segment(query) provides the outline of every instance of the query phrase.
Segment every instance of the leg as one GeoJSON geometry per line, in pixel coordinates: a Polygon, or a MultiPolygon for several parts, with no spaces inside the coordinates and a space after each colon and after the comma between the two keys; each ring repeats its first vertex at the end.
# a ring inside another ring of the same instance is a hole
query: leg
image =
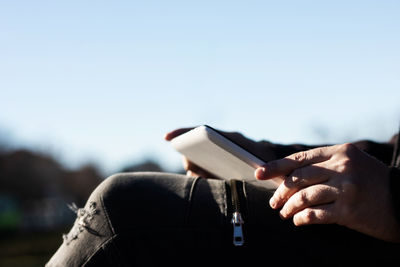
{"type": "Polygon", "coordinates": [[[50,261],[47,266],[156,266],[171,264],[175,266],[212,264],[231,265],[251,265],[266,261],[270,264],[310,266],[337,265],[342,266],[348,263],[375,263],[384,264],[392,262],[399,247],[372,239],[337,225],[317,225],[306,227],[296,227],[289,221],[282,221],[276,212],[269,208],[268,201],[272,193],[258,184],[245,183],[239,191],[243,199],[244,234],[245,246],[236,248],[232,244],[232,226],[230,222],[232,211],[231,194],[229,184],[222,180],[200,179],[178,175],[154,173],[128,173],[115,175],[105,180],[91,195],[84,209],[79,212],[79,217],[62,245],[50,261]]]}
{"type": "Polygon", "coordinates": [[[91,195],[84,209],[79,211],[79,215],[72,229],[59,249],[46,266],[157,266],[161,263],[171,263],[175,265],[185,264],[190,256],[203,254],[200,249],[217,250],[225,246],[226,202],[225,182],[218,180],[209,180],[170,174],[152,173],[128,173],[115,175],[105,180],[91,195]]]}

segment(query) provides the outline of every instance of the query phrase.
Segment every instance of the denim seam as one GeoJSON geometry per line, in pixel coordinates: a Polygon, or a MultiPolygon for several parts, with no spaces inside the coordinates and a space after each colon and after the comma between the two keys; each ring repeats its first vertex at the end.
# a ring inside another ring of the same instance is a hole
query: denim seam
{"type": "Polygon", "coordinates": [[[100,196],[100,199],[101,205],[103,209],[105,218],[106,218],[107,223],[109,227],[109,228],[113,234],[113,236],[117,234],[116,233],[113,227],[108,213],[106,208],[104,204],[103,196],[100,196]]]}
{"type": "MultiPolygon", "coordinates": [[[[108,259],[112,259],[112,261],[115,265],[118,261],[118,266],[124,266],[124,264],[122,262],[122,255],[118,247],[115,243],[116,242],[111,242],[110,245],[110,247],[113,247],[113,249],[110,254],[110,251],[107,251],[107,257],[108,259]]],[[[117,235],[113,235],[113,239],[117,237],[117,235]]]]}
{"type": "Polygon", "coordinates": [[[224,224],[227,220],[228,216],[228,212],[227,195],[227,191],[226,186],[227,186],[226,182],[222,182],[221,185],[222,189],[221,191],[223,203],[223,213],[221,217],[221,224],[224,225],[224,224]]]}
{"type": "Polygon", "coordinates": [[[112,234],[109,238],[105,240],[101,243],[99,245],[91,255],[84,261],[83,266],[88,263],[91,259],[102,247],[113,239],[116,235],[113,227],[112,226],[111,221],[109,217],[108,213],[104,204],[103,198],[101,195],[99,198],[101,206],[105,216],[107,224],[112,233],[112,234]]]}
{"type": "Polygon", "coordinates": [[[105,240],[101,243],[98,246],[91,255],[88,256],[86,260],[82,263],[82,266],[85,266],[93,257],[100,249],[102,249],[103,246],[109,242],[114,239],[115,235],[112,235],[111,237],[105,240]]]}
{"type": "Polygon", "coordinates": [[[185,218],[184,224],[187,225],[189,224],[190,216],[191,212],[191,208],[193,200],[193,197],[197,183],[201,178],[202,177],[198,177],[194,178],[190,187],[188,199],[188,203],[186,207],[185,218]]]}
{"type": "Polygon", "coordinates": [[[249,212],[248,197],[247,190],[246,188],[247,184],[244,179],[243,181],[242,179],[242,186],[243,196],[245,204],[245,212],[248,213],[243,216],[249,217],[248,216],[249,212]]]}

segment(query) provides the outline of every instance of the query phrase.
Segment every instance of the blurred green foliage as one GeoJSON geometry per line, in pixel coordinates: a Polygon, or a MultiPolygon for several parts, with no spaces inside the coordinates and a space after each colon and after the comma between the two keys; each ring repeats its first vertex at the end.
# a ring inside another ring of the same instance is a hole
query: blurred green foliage
{"type": "Polygon", "coordinates": [[[0,232],[0,266],[21,267],[43,267],[50,258],[62,243],[62,234],[67,232],[67,229],[61,229],[56,231],[42,232],[18,232],[16,231],[0,232]]]}

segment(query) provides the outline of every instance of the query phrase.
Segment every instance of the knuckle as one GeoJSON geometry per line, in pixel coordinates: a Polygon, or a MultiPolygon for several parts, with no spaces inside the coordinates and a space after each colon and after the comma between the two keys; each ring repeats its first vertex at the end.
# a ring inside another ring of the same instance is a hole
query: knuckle
{"type": "Polygon", "coordinates": [[[303,151],[293,154],[293,159],[301,164],[305,162],[307,159],[307,153],[304,151],[303,151]]]}
{"type": "Polygon", "coordinates": [[[303,210],[301,218],[302,224],[311,224],[315,222],[316,220],[316,216],[315,212],[311,209],[307,209],[303,210]]]}
{"type": "Polygon", "coordinates": [[[276,161],[270,161],[272,162],[268,162],[266,166],[265,166],[267,170],[268,173],[272,173],[273,174],[277,172],[278,166],[276,161]]]}
{"type": "Polygon", "coordinates": [[[309,196],[307,192],[308,191],[303,190],[298,193],[297,201],[300,206],[305,206],[309,204],[309,196]]]}
{"type": "Polygon", "coordinates": [[[351,160],[350,159],[346,157],[347,158],[342,159],[338,161],[337,160],[337,164],[336,169],[338,173],[347,173],[351,171],[352,169],[352,165],[353,165],[351,160]]]}
{"type": "Polygon", "coordinates": [[[316,215],[315,211],[310,209],[306,209],[305,212],[304,216],[307,222],[310,223],[314,222],[316,219],[317,218],[316,215]]]}
{"type": "Polygon", "coordinates": [[[287,201],[286,192],[285,194],[284,190],[277,190],[275,194],[274,193],[274,198],[277,203],[280,204],[281,202],[285,202],[287,201]]]}
{"type": "Polygon", "coordinates": [[[340,153],[336,159],[336,170],[340,173],[346,173],[352,170],[354,164],[354,160],[357,156],[358,149],[354,144],[348,143],[346,144],[340,145],[340,150],[339,148],[340,153]]]}
{"type": "Polygon", "coordinates": [[[301,186],[304,182],[304,175],[303,168],[299,168],[294,171],[293,172],[290,176],[290,184],[293,186],[301,186]]]}
{"type": "Polygon", "coordinates": [[[312,157],[315,158],[319,158],[323,157],[324,153],[325,155],[326,147],[320,147],[316,148],[311,150],[310,149],[308,153],[312,153],[312,157]]]}
{"type": "Polygon", "coordinates": [[[333,214],[329,211],[324,209],[320,209],[306,208],[300,213],[299,214],[298,218],[293,218],[297,220],[297,225],[318,224],[329,224],[336,223],[340,224],[336,217],[337,216],[333,214]]]}
{"type": "Polygon", "coordinates": [[[342,144],[340,148],[343,153],[348,156],[350,156],[354,154],[354,153],[357,149],[357,148],[354,144],[350,143],[344,143],[346,144],[342,144]]]}

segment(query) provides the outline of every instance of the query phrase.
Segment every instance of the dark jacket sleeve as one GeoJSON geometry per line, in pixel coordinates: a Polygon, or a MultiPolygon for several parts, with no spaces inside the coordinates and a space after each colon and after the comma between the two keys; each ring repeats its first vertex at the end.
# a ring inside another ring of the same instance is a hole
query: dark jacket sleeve
{"type": "Polygon", "coordinates": [[[394,143],[393,156],[390,169],[390,185],[391,195],[396,216],[397,220],[400,225],[400,134],[392,138],[392,143],[394,143]]]}
{"type": "Polygon", "coordinates": [[[398,223],[400,224],[400,169],[396,167],[390,167],[390,188],[392,201],[398,223]]]}

